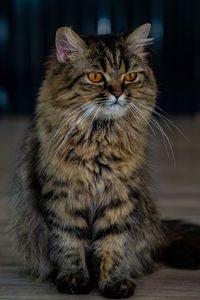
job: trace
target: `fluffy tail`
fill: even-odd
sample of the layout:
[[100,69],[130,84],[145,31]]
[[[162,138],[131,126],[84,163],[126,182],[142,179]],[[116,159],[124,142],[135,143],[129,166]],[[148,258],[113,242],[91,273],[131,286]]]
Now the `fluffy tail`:
[[166,236],[167,243],[166,247],[162,251],[161,256],[161,260],[166,264],[170,266],[175,268],[188,269],[200,269],[200,226],[187,223],[177,220],[167,221],[169,220],[163,220],[162,223],[163,229]]

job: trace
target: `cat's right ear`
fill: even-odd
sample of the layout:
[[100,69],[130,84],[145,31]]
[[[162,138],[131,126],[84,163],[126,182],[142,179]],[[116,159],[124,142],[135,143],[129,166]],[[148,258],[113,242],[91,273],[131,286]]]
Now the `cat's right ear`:
[[143,25],[139,27],[130,34],[126,40],[126,44],[129,50],[129,51],[133,52],[138,55],[141,56],[145,55],[145,48],[152,43],[153,39],[148,37],[151,28],[151,24],[147,23],[148,24],[143,24]]
[[61,63],[67,63],[72,62],[77,59],[78,56],[82,56],[86,48],[86,46],[84,42],[71,28],[67,27],[62,27],[57,30],[56,35],[56,52],[57,60]]

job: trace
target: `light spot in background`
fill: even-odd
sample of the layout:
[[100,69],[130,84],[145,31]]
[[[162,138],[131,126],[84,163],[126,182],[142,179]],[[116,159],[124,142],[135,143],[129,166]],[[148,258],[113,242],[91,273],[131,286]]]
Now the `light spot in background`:
[[5,45],[8,41],[9,35],[9,31],[8,22],[6,17],[2,15],[0,15],[0,45],[1,47]]
[[162,20],[158,19],[153,19],[152,22],[152,31],[159,39],[163,39],[164,30],[164,26]]
[[154,36],[156,40],[156,44],[157,44],[159,48],[162,48],[163,44],[164,30],[164,25],[162,20],[157,18],[152,18],[152,26],[151,31],[153,38]]
[[5,111],[7,109],[9,100],[8,94],[6,89],[2,86],[0,86],[0,110]]
[[110,17],[106,16],[101,16],[98,18],[97,25],[97,33],[98,35],[103,34],[110,34],[111,32],[111,21]]

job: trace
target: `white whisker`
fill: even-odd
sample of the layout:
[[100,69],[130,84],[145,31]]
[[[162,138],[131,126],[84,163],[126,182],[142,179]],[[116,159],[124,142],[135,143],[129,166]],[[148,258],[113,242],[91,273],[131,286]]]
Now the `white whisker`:
[[[64,128],[62,127],[65,127],[67,123],[73,119],[75,119],[79,114],[93,105],[94,104],[88,104],[87,102],[87,105],[81,105],[85,107],[79,107],[74,111],[72,113],[70,117],[71,118],[64,119],[61,123],[58,129],[54,135],[51,141],[51,143],[56,140],[59,136],[59,133],[60,135],[62,129]],[[67,116],[67,115],[68,114],[64,115]]]
[[60,117],[64,116],[65,115],[72,109],[78,106],[81,106],[81,104],[79,103],[76,104],[72,106],[68,108],[70,109],[68,109],[61,114]]
[[132,103],[129,103],[129,105],[133,106],[133,107],[144,120],[149,126],[152,131],[154,135],[156,135],[155,132],[150,124],[148,120],[150,116],[149,115],[147,119],[142,113],[144,113],[144,112],[140,110],[137,106]]
[[[174,167],[176,167],[176,163],[174,154],[172,144],[170,141],[170,140],[165,132],[156,119],[151,115],[150,118],[151,123],[154,124],[155,127],[161,132],[165,148],[169,159],[170,159],[169,152],[167,146],[168,143],[168,147],[169,146],[171,153],[172,157],[172,161],[174,165]],[[166,143],[167,140],[167,144]]]
[[99,107],[95,113],[92,119],[91,120],[90,125],[89,123],[88,132],[87,143],[88,145],[88,140],[90,132],[90,129],[95,118],[98,114],[99,111],[101,107]]
[[[134,106],[132,102],[131,104],[129,100],[128,103],[132,105],[139,114],[140,111],[141,118],[142,116],[144,120],[150,119],[149,120],[149,127],[151,123],[153,125],[160,131],[160,132],[162,136],[164,144],[167,154],[167,155],[169,158],[170,159],[168,148],[167,146],[168,145],[172,156],[172,160],[175,167],[176,167],[176,163],[174,154],[173,150],[172,145],[168,137],[161,126],[159,124],[155,118],[151,115],[144,111],[144,108],[143,110],[139,109],[139,107],[135,104]],[[150,111],[152,112],[154,111],[152,110]],[[147,119],[146,119],[145,119],[145,115],[146,117]],[[150,110],[150,108],[148,109]],[[166,143],[167,141],[167,144]]]
[[77,125],[79,124],[88,117],[95,108],[95,106],[91,107],[93,108],[88,108],[86,112],[84,113],[82,117],[78,119],[75,123],[67,133],[64,138],[60,145],[59,146],[56,153],[58,153],[61,147],[63,146],[70,134]]
[[[187,140],[188,140],[188,139],[180,129],[181,128],[179,128],[171,121],[165,116],[163,114],[159,113],[158,112],[154,110],[154,112],[152,109],[145,105],[140,103],[141,101],[139,103],[139,100],[137,104],[139,104],[139,105],[144,107],[148,110],[153,111],[153,113],[154,113],[161,118],[167,127],[171,130],[171,128],[167,123],[167,122],[172,126]],[[160,109],[164,114],[164,111],[156,105],[156,108]],[[145,102],[143,101],[142,101],[143,103]]]

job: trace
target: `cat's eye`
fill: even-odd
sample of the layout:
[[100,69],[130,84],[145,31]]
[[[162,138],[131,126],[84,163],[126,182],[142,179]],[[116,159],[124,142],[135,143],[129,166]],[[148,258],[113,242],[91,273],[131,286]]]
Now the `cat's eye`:
[[136,72],[133,72],[129,73],[124,76],[124,80],[127,81],[131,82],[129,81],[135,81],[137,77],[137,73]]
[[102,73],[98,72],[90,72],[89,74],[88,72],[88,77],[90,81],[95,83],[99,83],[103,80],[103,76]]

